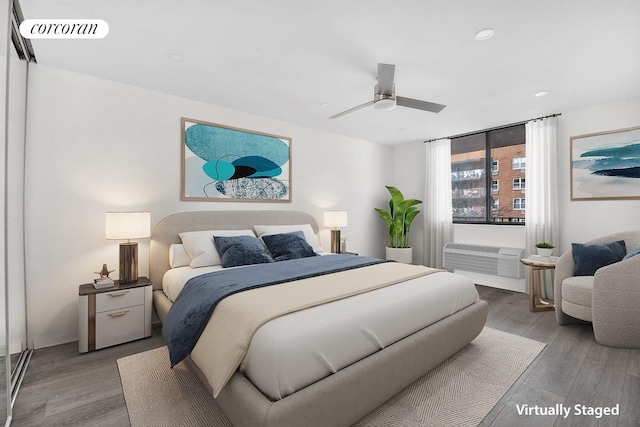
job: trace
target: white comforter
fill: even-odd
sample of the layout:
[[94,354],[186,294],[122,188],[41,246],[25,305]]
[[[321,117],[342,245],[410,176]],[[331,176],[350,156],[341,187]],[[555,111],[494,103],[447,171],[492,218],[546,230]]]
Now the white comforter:
[[[281,399],[381,349],[478,301],[478,294],[472,282],[463,276],[445,272],[440,272],[341,300],[282,316],[266,323],[254,335],[247,354],[239,369],[259,389],[272,400]],[[163,281],[163,289],[172,302],[189,278],[198,275],[221,269],[217,267],[197,268],[181,267],[167,272]]]

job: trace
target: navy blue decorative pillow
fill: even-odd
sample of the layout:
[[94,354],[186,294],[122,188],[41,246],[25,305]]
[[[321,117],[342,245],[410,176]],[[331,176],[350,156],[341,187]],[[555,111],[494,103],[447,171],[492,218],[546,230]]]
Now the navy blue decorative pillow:
[[261,241],[257,238],[253,236],[235,236],[231,237],[221,236],[213,236],[215,246],[220,254],[222,267],[231,267],[263,263],[269,263],[274,260],[267,254]]
[[273,257],[274,261],[279,261],[295,259],[315,256],[317,255],[312,248],[307,242],[302,231],[296,231],[287,233],[261,236],[262,238]]
[[628,259],[639,254],[640,254],[640,247],[639,247],[630,251],[623,259],[624,260]]
[[602,245],[595,245],[572,243],[572,252],[575,265],[574,276],[593,276],[599,268],[621,261],[626,255],[625,241],[621,240]]

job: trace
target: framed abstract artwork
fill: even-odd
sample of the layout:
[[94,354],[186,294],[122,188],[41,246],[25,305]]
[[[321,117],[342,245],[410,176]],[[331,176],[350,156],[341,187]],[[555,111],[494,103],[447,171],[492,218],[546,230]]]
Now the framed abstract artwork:
[[280,136],[185,118],[181,119],[182,186],[181,200],[196,201],[240,201],[263,202],[291,202],[291,156],[292,138]]
[[571,144],[570,150],[571,154],[571,200],[607,200],[640,199],[640,127],[629,128],[604,132],[574,136],[570,138]]

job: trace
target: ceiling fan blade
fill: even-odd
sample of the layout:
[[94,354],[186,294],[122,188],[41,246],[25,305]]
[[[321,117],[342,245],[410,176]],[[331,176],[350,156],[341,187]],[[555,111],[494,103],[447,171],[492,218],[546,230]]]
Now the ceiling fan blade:
[[438,113],[444,109],[447,106],[445,105],[435,103],[408,98],[404,97],[396,96],[396,104],[400,106],[422,110],[431,112]]
[[375,100],[374,102],[373,100],[368,102],[352,108],[342,112],[330,117],[330,119],[335,119],[358,110],[369,106],[374,104]]
[[384,95],[392,95],[394,91],[394,85],[395,65],[378,63],[378,83],[377,90],[379,94]]

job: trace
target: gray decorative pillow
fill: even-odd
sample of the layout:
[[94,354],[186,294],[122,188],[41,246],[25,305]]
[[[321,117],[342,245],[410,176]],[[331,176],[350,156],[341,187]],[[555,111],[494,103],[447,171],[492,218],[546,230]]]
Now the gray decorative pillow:
[[306,240],[303,231],[296,231],[294,232],[262,236],[262,238],[273,257],[274,261],[279,261],[295,259],[308,257],[312,257],[317,255]]
[[220,254],[222,267],[233,267],[254,264],[273,262],[273,259],[267,254],[261,241],[257,238],[253,236],[235,236],[231,237],[219,236],[213,236],[215,246]]
[[626,248],[624,240],[621,240],[602,245],[595,245],[572,243],[572,252],[575,265],[574,276],[593,276],[599,268],[621,261],[626,256]]
[[624,260],[628,259],[639,254],[640,254],[640,247],[639,247],[630,251],[623,259]]

